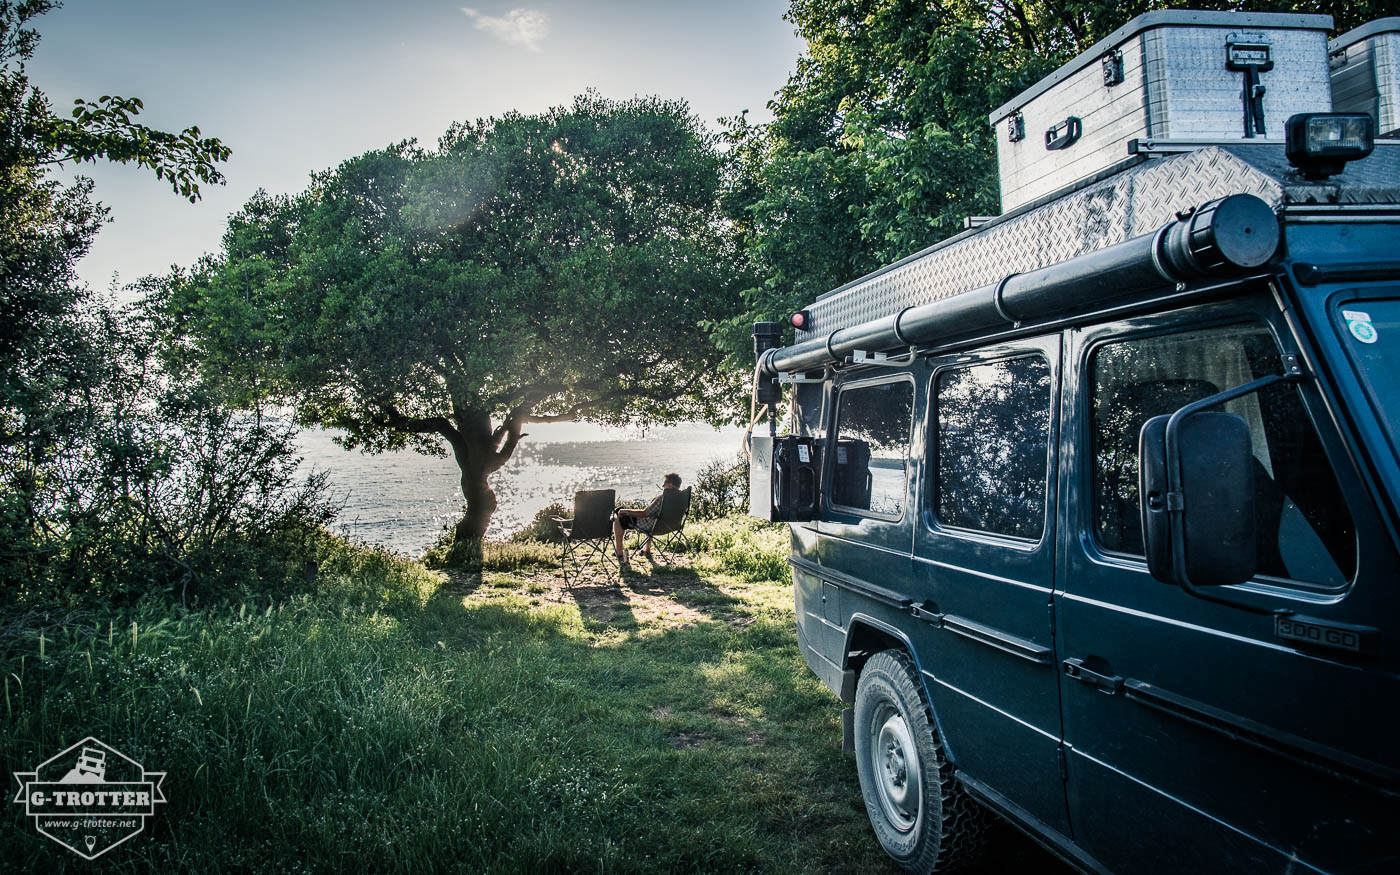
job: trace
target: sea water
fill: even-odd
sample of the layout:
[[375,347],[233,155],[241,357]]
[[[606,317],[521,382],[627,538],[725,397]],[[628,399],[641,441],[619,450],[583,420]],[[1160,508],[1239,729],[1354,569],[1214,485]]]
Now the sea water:
[[[734,462],[741,450],[742,429],[690,424],[647,430],[603,427],[587,423],[532,424],[508,463],[489,479],[499,503],[487,536],[499,539],[525,526],[539,509],[556,502],[571,505],[576,490],[615,488],[619,502],[647,501],[659,491],[663,475],[674,470],[689,486],[698,471],[714,461]],[[304,467],[328,473],[334,496],[344,505],[338,523],[350,536],[410,555],[419,555],[462,515],[460,472],[451,457],[432,457],[409,451],[375,454],[347,451],[332,441],[338,432],[308,428],[299,435]]]

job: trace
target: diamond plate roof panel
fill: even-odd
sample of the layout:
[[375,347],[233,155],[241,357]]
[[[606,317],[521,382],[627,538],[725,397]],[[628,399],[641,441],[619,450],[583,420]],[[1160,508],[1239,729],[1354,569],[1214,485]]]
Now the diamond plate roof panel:
[[1345,174],[1322,183],[1306,183],[1289,167],[1279,146],[1210,146],[1196,151],[1149,160],[1071,190],[1036,207],[1012,213],[826,294],[808,306],[813,331],[797,331],[797,343],[915,306],[994,284],[1009,274],[1027,272],[1154,231],[1182,211],[1237,192],[1253,194],[1277,209],[1290,204],[1325,203],[1400,203],[1400,145],[1378,145],[1375,155],[1349,166]]

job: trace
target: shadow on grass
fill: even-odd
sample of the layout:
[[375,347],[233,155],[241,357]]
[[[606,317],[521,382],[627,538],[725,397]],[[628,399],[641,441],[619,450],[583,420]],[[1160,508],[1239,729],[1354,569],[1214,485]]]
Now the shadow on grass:
[[[717,622],[666,628],[655,635],[631,635],[644,624],[630,608],[627,591],[614,584],[585,584],[570,591],[582,617],[582,633],[565,612],[530,610],[517,603],[445,602],[452,626],[479,631],[461,640],[467,649],[502,649],[502,675],[490,686],[504,689],[515,674],[514,695],[531,704],[535,729],[519,731],[548,740],[567,726],[571,747],[559,762],[542,770],[542,796],[528,806],[504,792],[497,797],[517,821],[537,824],[548,836],[557,824],[569,822],[574,847],[543,840],[523,856],[547,867],[573,868],[592,854],[625,870],[643,846],[667,867],[704,865],[717,872],[753,868],[775,871],[894,872],[869,831],[853,759],[840,754],[839,706],[803,667],[787,625],[766,617],[735,625],[744,605],[687,568],[665,573],[627,575],[622,585],[634,595],[662,596],[693,606]],[[1053,873],[1069,872],[1010,826],[999,825],[988,855],[967,871]],[[618,780],[617,797],[584,815],[566,801],[575,774],[589,781]],[[470,717],[470,723],[491,738],[493,719],[515,726],[526,716],[519,703],[503,697]],[[598,647],[588,639],[607,635],[607,646]],[[661,824],[706,824],[694,830]],[[569,762],[590,764],[582,774]]]
[[581,582],[566,590],[578,607],[585,629],[594,632],[610,629],[626,632],[635,632],[640,626],[628,599],[617,584],[590,582]]
[[[0,738],[0,758],[19,764],[61,749],[80,731],[110,740],[141,761],[159,762],[180,789],[121,863],[125,871],[331,871],[894,872],[871,836],[852,760],[840,753],[840,707],[803,665],[788,616],[744,615],[745,605],[688,569],[575,590],[582,623],[567,598],[532,604],[529,577],[498,599],[499,575],[452,575],[425,603],[399,609],[218,616],[213,612],[184,620],[175,647],[150,633],[136,659],[94,635],[37,658],[36,645],[0,666],[15,673]],[[0,831],[0,870],[86,871],[71,853],[25,829]],[[738,613],[745,623],[651,621],[640,608],[650,602],[690,602],[701,617]],[[1000,865],[974,871],[1062,871],[1039,856],[1007,856],[998,844]],[[619,599],[626,609],[603,619],[591,606],[602,599]]]
[[624,579],[624,583],[636,592],[648,595],[666,597],[685,607],[699,612],[713,620],[724,623],[732,623],[744,616],[743,601],[726,593],[692,568],[679,566],[657,566],[647,575],[632,575]]

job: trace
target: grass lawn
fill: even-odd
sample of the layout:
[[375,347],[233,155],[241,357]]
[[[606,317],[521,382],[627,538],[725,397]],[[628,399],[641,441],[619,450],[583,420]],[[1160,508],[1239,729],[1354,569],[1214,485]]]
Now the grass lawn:
[[190,612],[155,603],[116,613],[33,611],[2,618],[0,666],[5,675],[0,758],[9,772],[27,769],[90,734],[154,770],[164,770],[166,798],[145,832],[90,864],[38,834],[17,804],[0,834],[0,859],[7,870],[245,871],[890,871],[867,825],[853,760],[840,754],[840,705],[807,670],[796,648],[783,533],[739,521],[698,526],[700,553],[667,570],[641,563],[618,585],[592,577],[566,590],[544,547],[509,545],[489,550],[483,573],[443,575],[365,550],[323,570],[310,595]]

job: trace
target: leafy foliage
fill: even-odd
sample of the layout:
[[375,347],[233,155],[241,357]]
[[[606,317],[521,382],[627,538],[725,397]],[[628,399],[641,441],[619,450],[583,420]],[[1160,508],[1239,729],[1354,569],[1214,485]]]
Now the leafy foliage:
[[741,453],[736,459],[730,461],[716,460],[698,471],[694,484],[690,514],[693,519],[713,519],[729,516],[747,507],[749,492],[749,459]]
[[509,537],[510,542],[536,542],[552,544],[562,542],[563,533],[555,518],[569,519],[572,514],[572,508],[557,502],[540,509],[526,526]]
[[377,451],[408,446],[435,455],[450,450],[461,469],[467,513],[457,535],[479,539],[496,504],[486,479],[511,456],[528,423],[584,417],[603,422],[666,421],[717,414],[726,385],[715,367],[718,356],[697,327],[703,318],[737,307],[737,283],[715,203],[721,163],[714,143],[683,104],[647,98],[614,103],[591,93],[538,116],[514,114],[453,126],[431,152],[408,142],[363,155],[316,177],[311,187],[294,198],[255,197],[230,223],[222,251],[187,276],[171,276],[164,299],[183,345],[174,349],[242,404],[273,398],[293,401],[301,420],[345,430],[345,445]]
[[216,165],[227,160],[232,151],[216,138],[203,137],[198,127],[191,126],[178,133],[162,131],[134,121],[144,108],[142,100],[105,94],[95,101],[78,98],[68,119],[53,114],[43,94],[29,86],[22,63],[30,57],[39,39],[36,31],[24,26],[28,21],[61,5],[53,0],[0,1],[0,60],[5,66],[2,86],[7,133],[16,138],[35,168],[102,160],[135,164],[153,170],[158,178],[169,181],[174,192],[194,203],[200,198],[200,184],[222,184],[225,180]]
[[725,136],[732,148],[723,202],[739,233],[740,244],[763,283],[747,291],[742,315],[715,323],[734,370],[752,370],[749,328],[753,321],[779,318],[831,289],[958,232],[964,217],[999,213],[994,140],[987,113],[1137,15],[1153,9],[1172,8],[1328,13],[1340,31],[1394,11],[1392,0],[1333,0],[1321,4],[1299,0],[1074,0],[990,0],[793,0],[786,15],[809,45],[788,81],[771,102],[773,122],[754,126],[742,115],[730,120]]
[[58,594],[117,596],[174,588],[183,596],[210,597],[223,589],[253,587],[300,577],[332,512],[317,478],[304,482],[299,476],[288,427],[228,413],[177,372],[163,370],[152,354],[154,326],[134,311],[124,311],[78,284],[74,269],[107,216],[86,179],[65,187],[50,176],[67,162],[103,159],[147,166],[185,198],[197,199],[201,183],[223,182],[215,166],[230,154],[217,139],[203,138],[195,127],[173,135],[134,122],[143,105],[138,99],[106,96],[95,102],[80,101],[70,120],[56,117],[42,93],[30,85],[24,68],[39,40],[29,22],[57,5],[43,0],[0,2],[0,331],[0,599],[26,601]]
[[200,199],[199,183],[221,184],[226,180],[215,165],[230,158],[232,150],[214,138],[202,138],[198,127],[192,126],[177,134],[157,130],[132,121],[145,106],[140,99],[105,95],[94,101],[77,99],[69,119],[54,118],[44,139],[51,152],[50,163],[91,162],[101,159],[123,163],[133,163],[153,170],[158,178],[168,180],[176,193],[193,203]]
[[11,598],[26,600],[62,592],[117,597],[164,589],[201,600],[298,584],[304,574],[313,574],[319,540],[337,510],[327,497],[324,476],[300,474],[291,425],[229,411],[188,381],[164,371],[154,356],[155,339],[139,312],[102,305],[76,314],[93,355],[92,389],[81,408],[81,428],[70,430],[41,458],[28,452],[34,445],[16,444],[0,450],[0,469],[5,476],[0,519],[5,547],[0,556],[0,589]]

